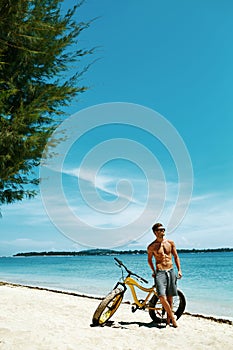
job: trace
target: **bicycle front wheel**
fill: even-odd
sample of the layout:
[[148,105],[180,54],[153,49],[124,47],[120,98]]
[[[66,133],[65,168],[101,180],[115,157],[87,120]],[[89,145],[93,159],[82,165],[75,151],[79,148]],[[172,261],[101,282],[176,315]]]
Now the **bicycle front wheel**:
[[101,302],[98,306],[93,316],[92,323],[95,326],[102,325],[108,321],[116,311],[120,305],[123,299],[124,293],[124,292],[121,288],[117,288],[113,290],[112,290]]
[[[149,314],[153,321],[160,323],[164,318],[166,312],[163,307],[158,297],[159,296],[154,295],[150,301],[150,307],[155,309],[149,309]],[[172,308],[173,312],[175,315],[177,320],[180,318],[184,311],[185,310],[186,302],[184,294],[179,290],[177,290],[177,296],[173,296],[173,303]]]

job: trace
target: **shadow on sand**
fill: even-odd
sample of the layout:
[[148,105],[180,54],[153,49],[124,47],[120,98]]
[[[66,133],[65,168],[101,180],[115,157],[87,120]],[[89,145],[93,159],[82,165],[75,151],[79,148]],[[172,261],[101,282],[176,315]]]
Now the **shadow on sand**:
[[[100,326],[102,327],[106,327],[117,328],[125,329],[129,328],[126,326],[135,325],[136,325],[140,327],[155,328],[161,329],[166,328],[166,322],[162,323],[157,323],[153,321],[148,323],[144,322],[139,322],[135,321],[129,322],[122,321],[118,322],[111,321],[107,321],[107,322]],[[91,326],[93,326],[92,324]]]

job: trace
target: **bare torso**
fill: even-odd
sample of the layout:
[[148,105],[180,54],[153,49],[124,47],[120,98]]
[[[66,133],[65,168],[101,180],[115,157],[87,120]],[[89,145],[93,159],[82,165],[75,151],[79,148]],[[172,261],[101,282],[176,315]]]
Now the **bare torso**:
[[149,250],[152,252],[154,257],[155,257],[156,263],[156,269],[159,270],[167,270],[172,268],[173,267],[172,258],[172,244],[169,242],[170,241],[165,239],[161,242],[155,241],[149,246]]

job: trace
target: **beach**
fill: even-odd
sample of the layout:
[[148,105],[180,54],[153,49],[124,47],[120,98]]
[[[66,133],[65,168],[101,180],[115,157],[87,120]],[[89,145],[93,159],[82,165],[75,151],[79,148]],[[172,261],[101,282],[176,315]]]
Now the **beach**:
[[51,291],[41,288],[23,286],[1,282],[0,287],[0,350],[6,350],[37,350],[73,350],[100,349],[122,350],[151,348],[174,349],[222,349],[226,350],[232,348],[232,323],[215,319],[206,318],[200,315],[196,316],[185,314],[178,320],[178,328],[168,327],[158,327],[150,318],[148,313],[144,311],[131,312],[131,305],[123,303],[105,327],[91,327],[92,316],[100,300],[90,297],[78,296],[73,293]]

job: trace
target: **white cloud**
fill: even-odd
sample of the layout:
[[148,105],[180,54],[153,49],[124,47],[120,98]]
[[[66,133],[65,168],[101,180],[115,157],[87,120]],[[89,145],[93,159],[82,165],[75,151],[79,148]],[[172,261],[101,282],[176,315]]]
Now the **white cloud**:
[[[190,207],[184,219],[174,233],[167,236],[171,239],[174,240],[179,248],[208,248],[229,247],[233,247],[233,228],[232,217],[233,199],[231,198],[224,197],[220,194],[216,193],[208,193],[202,195],[194,196],[190,204]],[[142,238],[141,243],[144,244],[154,237],[150,233]],[[161,220],[166,226],[166,216],[162,216]]]
[[[63,170],[63,173],[72,176],[76,177],[79,180],[88,182],[92,188],[96,190],[96,189],[107,194],[111,195],[115,197],[119,197],[124,198],[133,203],[141,204],[140,203],[140,201],[136,200],[131,194],[130,196],[122,192],[117,191],[117,186],[119,182],[119,179],[112,174],[113,175],[99,175],[101,174],[96,175],[96,173],[91,169],[85,169],[85,170],[78,168],[74,168],[76,169],[67,170]],[[132,180],[135,182],[138,180],[134,179]],[[126,178],[125,181],[129,181]],[[80,181],[79,184],[81,185]]]
[[29,247],[31,248],[32,247],[36,248],[37,247],[45,247],[53,245],[55,243],[52,241],[43,241],[35,240],[27,238],[20,238],[9,241],[3,239],[2,244],[7,245],[13,246],[15,247],[22,248],[22,247],[26,249]]
[[[69,206],[70,210],[82,220],[92,226],[100,228],[115,228],[124,226],[135,221],[142,214],[142,222],[138,222],[136,226],[130,226],[130,230],[134,229],[136,241],[128,245],[135,248],[144,249],[153,238],[151,230],[139,239],[142,234],[143,223],[153,224],[151,220],[160,221],[167,225],[176,201],[178,185],[172,182],[166,182],[166,190],[165,205],[160,216],[158,203],[164,201],[163,184],[154,179],[147,179],[150,183],[150,198],[154,204],[146,208],[147,198],[145,193],[146,183],[145,179],[129,174],[135,187],[132,197],[122,191],[118,199],[124,199],[124,203],[128,203],[120,210],[115,212],[110,210],[106,213],[98,209],[99,202],[94,202],[92,206],[87,204],[81,197],[78,187],[74,189],[67,178],[67,202],[62,202],[58,197],[56,191],[53,191],[49,202],[53,203],[53,210],[62,222],[67,219],[64,215],[64,205]],[[218,193],[199,193],[193,197],[185,217],[177,229],[169,237],[174,240],[179,248],[233,247],[233,232],[232,215],[233,199],[222,196]],[[49,239],[54,233],[54,226],[50,222],[42,203],[40,196],[34,199],[2,207],[3,214],[2,225],[3,231],[5,222],[7,228],[3,234],[1,244],[5,246],[10,245],[16,249],[23,249],[42,250],[58,249],[63,246],[56,243],[56,239]],[[80,177],[80,181],[86,182],[88,195],[96,194],[96,188],[101,192],[108,193],[113,198],[118,195],[115,187],[119,178],[111,171],[100,174],[93,181],[94,175],[91,171],[81,172],[78,168],[71,170],[66,170],[65,173],[76,178]],[[29,232],[26,236],[44,231],[45,226],[48,240],[32,240],[25,238],[24,231]],[[18,229],[18,239],[4,239],[10,230],[16,235],[15,229]],[[77,225],[76,221],[71,221],[66,224],[77,231]],[[110,208],[114,201],[103,201],[104,196],[100,199]],[[66,249],[74,248],[73,242],[67,241]]]
[[20,221],[20,225],[42,225],[48,223],[49,219],[46,213],[41,200],[40,195],[39,195],[34,198],[29,200],[24,200],[21,202],[10,204],[6,206],[4,206],[2,210],[3,216],[2,221],[3,219],[3,223],[9,219],[10,219],[14,222],[15,222],[14,217],[18,221]]

